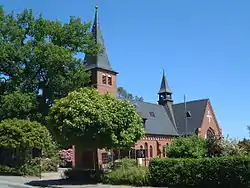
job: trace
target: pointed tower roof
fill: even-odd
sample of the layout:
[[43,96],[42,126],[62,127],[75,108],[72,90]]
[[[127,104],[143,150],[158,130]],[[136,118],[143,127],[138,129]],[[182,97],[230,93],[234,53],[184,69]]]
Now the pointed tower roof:
[[163,74],[162,78],[161,85],[159,92],[159,94],[162,93],[172,93],[172,92],[169,87],[167,81],[164,70],[163,69]]
[[106,51],[102,34],[99,23],[98,12],[98,7],[96,4],[95,11],[95,15],[93,24],[91,32],[92,32],[94,40],[95,40],[97,44],[99,44],[102,50],[102,52],[95,56],[86,55],[84,59],[84,63],[86,67],[87,70],[98,68],[103,69],[117,73],[112,69]]

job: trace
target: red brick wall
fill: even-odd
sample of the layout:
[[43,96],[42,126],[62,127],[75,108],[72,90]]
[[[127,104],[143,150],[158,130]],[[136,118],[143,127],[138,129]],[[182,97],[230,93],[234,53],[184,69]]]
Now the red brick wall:
[[[102,94],[104,94],[108,92],[115,96],[116,98],[117,94],[117,89],[116,78],[116,74],[109,71],[101,70],[93,70],[92,73],[92,82],[93,86],[97,88],[98,91]],[[105,84],[102,83],[102,76],[104,73],[107,77],[107,83]],[[108,76],[111,76],[112,80],[112,85],[109,85],[108,82]]]
[[153,148],[153,155],[152,157],[156,157],[157,156],[162,157],[163,155],[162,150],[163,152],[163,146],[171,142],[171,136],[167,136],[153,135],[145,135],[145,137],[138,141],[135,145],[135,149],[140,149],[141,145],[143,148],[143,149],[147,149],[145,147],[146,142],[148,146],[148,158],[151,158],[150,155],[150,146],[154,147]]

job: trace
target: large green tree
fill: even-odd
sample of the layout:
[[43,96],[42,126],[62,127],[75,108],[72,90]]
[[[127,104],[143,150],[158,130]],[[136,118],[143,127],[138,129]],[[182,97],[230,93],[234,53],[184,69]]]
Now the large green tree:
[[69,23],[62,23],[58,21],[45,20],[42,15],[36,18],[31,10],[25,10],[19,14],[10,13],[10,14],[5,13],[3,8],[0,6],[0,91],[0,95],[6,95],[18,90],[23,93],[33,93],[37,96],[38,110],[43,116],[47,115],[49,107],[53,104],[54,99],[64,97],[71,91],[84,86],[89,82],[89,75],[85,72],[84,67],[79,57],[79,54],[96,54],[101,50],[92,39],[89,29],[91,23],[82,24],[80,18],[70,17]]
[[135,102],[139,101],[142,102],[144,100],[143,97],[140,97],[132,94],[128,92],[127,91],[126,89],[122,87],[118,87],[118,98],[123,100],[127,100],[131,102]]
[[57,100],[50,111],[50,126],[56,138],[60,143],[69,144],[79,144],[83,147],[92,149],[97,148],[125,148],[133,146],[135,142],[143,136],[144,132],[143,123],[141,118],[132,104],[125,100],[120,100],[108,94],[100,95],[96,89],[88,88],[82,88],[78,90],[70,93],[67,97]]
[[1,96],[0,115],[0,121],[6,119],[12,118],[27,119],[38,119],[39,115],[37,111],[38,107],[38,103],[37,102],[35,93],[23,93],[19,91],[15,91],[15,92]]

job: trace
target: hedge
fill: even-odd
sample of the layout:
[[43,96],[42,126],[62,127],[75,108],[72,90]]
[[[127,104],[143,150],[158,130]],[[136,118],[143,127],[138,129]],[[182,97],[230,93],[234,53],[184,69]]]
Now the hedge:
[[111,171],[111,172],[105,174],[104,176],[103,183],[105,184],[120,185],[124,185],[143,186],[149,186],[150,184],[150,176],[147,167],[139,167],[135,166],[133,167],[125,168],[121,167]]
[[250,186],[250,156],[240,156],[236,157],[217,157],[211,158],[189,159],[182,159],[184,158],[176,159],[172,158],[162,159],[156,158],[151,161],[149,165],[149,170],[151,177],[151,183],[156,186],[185,187],[203,187],[201,188],[210,187],[224,187],[231,188],[229,187],[245,188]]

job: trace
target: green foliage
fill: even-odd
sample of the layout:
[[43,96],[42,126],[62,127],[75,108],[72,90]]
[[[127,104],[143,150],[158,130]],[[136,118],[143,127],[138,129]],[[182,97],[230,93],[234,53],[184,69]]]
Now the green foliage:
[[240,141],[238,145],[241,149],[242,150],[249,154],[250,154],[250,140],[248,139],[242,139],[244,140]]
[[3,172],[5,175],[9,175],[7,174],[12,175],[19,175],[17,171],[15,169],[5,165],[0,165],[0,176]]
[[122,159],[117,162],[116,161],[112,167],[113,170],[117,169],[123,167],[121,168],[128,169],[132,167],[136,167],[137,165],[137,163],[135,159],[124,158]]
[[210,137],[207,139],[194,135],[195,136],[184,137],[180,137],[173,139],[173,140],[170,144],[166,146],[166,153],[168,157],[173,158],[193,158],[212,157],[226,156],[239,155],[244,154],[244,150],[240,148],[237,141],[227,138],[222,138]]
[[9,119],[3,120],[0,124],[0,148],[3,152],[5,150],[14,151],[15,159],[10,161],[0,161],[11,166],[14,170],[16,172],[20,174],[36,175],[38,170],[38,166],[40,161],[37,161],[37,159],[32,159],[32,150],[43,151],[43,156],[47,158],[43,164],[44,171],[54,171],[57,169],[57,165],[59,161],[59,156],[57,152],[57,147],[52,141],[51,137],[48,130],[38,122],[32,122],[28,120]]
[[103,183],[117,185],[126,185],[145,186],[150,185],[150,176],[147,167],[137,167],[136,160],[132,159],[122,159],[111,171],[105,174],[104,173]]
[[70,93],[66,97],[56,101],[50,112],[50,127],[56,138],[60,143],[69,144],[80,144],[86,148],[121,148],[130,147],[143,136],[144,132],[143,124],[141,118],[137,113],[135,107],[130,102],[117,99],[108,94],[103,95],[99,94],[97,90],[92,88],[82,88],[78,90]]
[[32,166],[36,167],[36,165],[39,165],[39,170],[42,170],[42,172],[56,172],[58,168],[57,166],[59,163],[59,159],[58,155],[55,155],[55,156],[48,158],[42,157],[38,157],[31,159],[28,163],[27,161],[26,166]]
[[38,158],[38,157],[27,161],[19,166],[15,166],[9,167],[11,166],[0,165],[0,175],[1,173],[8,174],[12,174],[26,176],[26,175],[35,176],[39,176],[41,172],[56,172],[58,168],[57,167],[58,161],[59,163],[58,158],[54,157],[50,158]]
[[208,150],[207,156],[209,157],[230,156],[244,154],[244,150],[240,147],[237,141],[229,138],[228,137],[219,139],[215,137],[210,137],[206,140],[207,142],[207,146],[206,146]]
[[6,175],[7,174],[13,175],[28,176],[26,175],[33,176],[39,176],[41,171],[41,169],[39,165],[40,164],[34,164],[26,163],[22,165],[17,167],[1,166],[0,167],[0,174],[2,173]]
[[28,120],[8,119],[7,120],[3,120],[0,124],[0,148],[4,148],[8,149],[13,148],[20,148],[27,149],[31,148],[44,149],[51,147],[52,142],[51,137],[48,130],[38,122],[32,122]]
[[1,106],[0,107],[0,120],[12,118],[25,119],[37,119],[37,116],[36,112],[38,105],[37,106],[36,95],[33,93],[22,93],[19,91],[18,91],[5,95],[2,96],[0,102]]
[[[33,93],[37,95],[37,101],[39,105],[39,112],[44,116],[48,114],[48,109],[53,103],[54,99],[64,97],[71,91],[84,86],[89,83],[89,74],[87,74],[81,61],[77,55],[82,53],[94,55],[101,50],[92,38],[92,34],[89,30],[91,24],[82,24],[80,18],[70,17],[69,23],[63,24],[57,20],[53,21],[44,19],[42,15],[38,17],[34,17],[32,10],[25,10],[21,13],[15,15],[14,13],[6,14],[1,6],[0,8],[0,95],[19,90],[24,93]],[[10,114],[11,117],[16,114]]]
[[231,139],[228,137],[224,138],[223,138],[219,140],[219,145],[221,149],[221,156],[228,156],[239,155],[244,154],[244,151],[239,147],[238,142],[237,140]]
[[166,153],[168,157],[173,158],[198,158],[205,157],[207,153],[206,145],[206,141],[204,138],[194,135],[193,136],[185,137],[180,137],[174,138],[172,142],[166,147]]
[[148,168],[146,167],[138,167],[134,166],[136,167],[131,167],[127,169],[121,168],[117,169],[106,174],[105,174],[104,178],[103,183],[117,185],[127,185],[142,186],[146,186],[150,185],[149,175]]
[[127,100],[131,102],[135,102],[138,101],[142,102],[144,99],[142,97],[134,96],[133,94],[129,93],[122,87],[118,87],[118,98],[123,100]]
[[189,186],[206,188],[204,187],[242,187],[246,187],[250,186],[250,180],[249,182],[250,172],[250,156],[242,156],[240,157],[215,157],[211,158],[189,159],[159,159],[155,158],[150,162],[149,169],[151,176],[152,183],[156,186],[172,187],[189,187]]
[[23,176],[27,175],[34,176],[39,176],[42,171],[43,173],[43,170],[40,165],[40,164],[36,162],[37,160],[36,159],[28,161],[21,166],[19,167],[14,168],[17,172],[18,174]]

